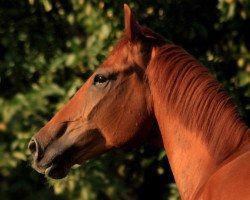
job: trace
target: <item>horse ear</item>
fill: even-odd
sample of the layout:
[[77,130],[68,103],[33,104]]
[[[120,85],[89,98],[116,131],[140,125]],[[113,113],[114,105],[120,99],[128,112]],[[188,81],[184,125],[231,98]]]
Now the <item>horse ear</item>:
[[139,24],[137,22],[135,17],[131,11],[130,7],[126,4],[124,4],[124,8],[125,22],[125,34],[129,39],[129,40],[133,42],[136,38],[139,30],[140,28]]

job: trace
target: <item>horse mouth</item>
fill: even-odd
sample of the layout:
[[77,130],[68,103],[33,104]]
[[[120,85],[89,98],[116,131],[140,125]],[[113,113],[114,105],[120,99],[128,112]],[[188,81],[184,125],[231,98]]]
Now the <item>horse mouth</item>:
[[64,160],[68,160],[69,161],[71,159],[62,159],[60,155],[59,157],[61,159],[56,159],[57,162],[52,162],[50,166],[46,168],[44,172],[45,176],[49,177],[50,178],[57,179],[61,179],[66,177],[70,170],[72,166],[76,164],[79,165],[77,161],[80,158],[72,160],[68,163],[62,161]]
[[84,137],[80,135],[78,138],[71,138],[71,140],[67,139],[62,146],[62,141],[53,144],[42,153],[38,156],[34,156],[32,167],[38,172],[45,175],[50,178],[57,179],[61,179],[67,176],[72,166],[76,164],[80,165],[87,160],[104,152],[108,151],[109,148],[106,146],[106,142],[104,138],[97,129],[92,129],[84,132]]
[[65,155],[67,156],[60,154],[62,155],[55,155],[55,156],[50,162],[46,163],[47,162],[38,163],[34,161],[33,162],[32,167],[38,172],[42,174],[45,174],[47,177],[55,179],[61,179],[67,176],[68,173],[73,165],[77,163],[73,162],[72,163],[72,159],[70,159],[69,155]]

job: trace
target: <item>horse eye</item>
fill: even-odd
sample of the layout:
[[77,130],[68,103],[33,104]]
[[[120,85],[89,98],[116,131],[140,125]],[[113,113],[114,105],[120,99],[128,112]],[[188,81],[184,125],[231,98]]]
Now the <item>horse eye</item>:
[[94,85],[101,84],[102,84],[108,81],[108,78],[101,74],[97,74],[94,78]]

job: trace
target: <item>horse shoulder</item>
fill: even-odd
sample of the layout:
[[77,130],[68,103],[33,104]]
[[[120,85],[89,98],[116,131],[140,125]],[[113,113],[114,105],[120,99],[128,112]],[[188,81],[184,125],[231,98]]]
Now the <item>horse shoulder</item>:
[[217,171],[211,177],[207,183],[204,187],[203,191],[198,199],[203,200],[220,200],[224,199],[231,200],[243,200],[250,199],[250,150],[238,156],[228,163],[223,166]]

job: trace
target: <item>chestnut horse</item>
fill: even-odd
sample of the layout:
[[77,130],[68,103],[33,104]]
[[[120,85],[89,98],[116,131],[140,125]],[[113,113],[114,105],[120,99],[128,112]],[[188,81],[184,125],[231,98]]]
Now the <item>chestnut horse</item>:
[[183,49],[167,41],[162,37],[149,29],[139,25],[128,6],[124,4],[125,20],[125,31],[123,37],[114,48],[111,54],[101,65],[72,98],[30,141],[29,148],[33,156],[33,166],[39,173],[44,173],[53,178],[57,179],[65,177],[72,165],[77,164],[113,149],[129,146],[137,146],[145,142],[156,140],[163,144],[182,199],[208,199],[229,200],[250,199],[250,143],[249,136],[250,130],[240,118],[234,105],[219,83],[210,75],[209,71]]

